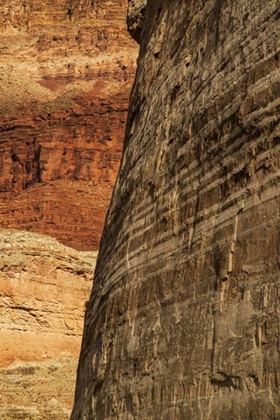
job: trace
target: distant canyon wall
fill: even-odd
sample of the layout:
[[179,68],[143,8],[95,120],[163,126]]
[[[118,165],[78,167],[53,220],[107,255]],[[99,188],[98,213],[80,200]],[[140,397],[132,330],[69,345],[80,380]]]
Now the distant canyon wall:
[[0,67],[0,84],[1,92],[0,117],[0,223],[3,227],[29,230],[53,236],[61,242],[77,249],[98,249],[103,223],[118,169],[121,155],[130,89],[134,77],[138,47],[128,34],[126,24],[127,2],[122,0],[110,1],[68,0],[64,2],[29,0],[25,1],[3,0],[0,7],[1,60]]
[[184,420],[189,419],[277,419],[280,415],[279,383],[280,379],[279,344],[279,265],[280,141],[279,110],[280,84],[279,1],[224,0],[192,1],[148,0],[136,78],[131,97],[122,163],[104,229],[91,296],[86,314],[74,405],[71,420],[136,419]]
[[78,354],[80,350],[83,318],[91,286],[97,253],[77,251],[62,245],[50,237],[37,234],[13,230],[0,230],[0,269],[1,273],[0,300],[0,419],[22,419],[37,420],[41,419],[68,420],[73,401],[74,385]]
[[126,26],[126,1],[74,1],[2,0],[0,7],[0,201],[0,420],[69,420],[73,399],[78,356],[80,350],[84,312],[88,301],[97,254],[97,250],[107,208],[111,195],[121,155],[130,89],[134,77],[138,46],[129,36]]

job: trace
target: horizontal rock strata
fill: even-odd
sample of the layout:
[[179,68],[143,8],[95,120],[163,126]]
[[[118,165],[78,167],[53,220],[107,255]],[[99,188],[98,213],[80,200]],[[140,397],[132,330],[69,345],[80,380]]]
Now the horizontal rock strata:
[[123,158],[101,243],[93,288],[86,315],[72,420],[139,419],[183,420],[188,419],[276,419],[280,417],[279,383],[280,379],[279,344],[279,168],[280,164],[279,133],[280,54],[279,33],[280,5],[273,0],[252,2],[248,0],[170,1],[148,0],[136,80],[132,92]]
[[13,419],[45,420],[54,419],[61,420],[69,418],[73,397],[78,355],[80,348],[84,312],[91,286],[96,257],[96,252],[80,252],[64,246],[47,236],[20,231],[0,230],[0,268],[1,272],[0,305],[0,420]]
[[[0,6],[1,61],[0,66],[0,87],[1,91],[0,114],[0,224],[6,228],[17,228],[52,235],[66,245],[83,250],[98,249],[104,219],[120,161],[129,95],[135,69],[138,47],[126,31],[126,1],[76,1],[3,0]],[[73,211],[73,219],[69,218],[76,193],[80,189],[82,211]],[[69,225],[73,226],[72,232],[68,232]],[[59,198],[67,195],[65,202]]]

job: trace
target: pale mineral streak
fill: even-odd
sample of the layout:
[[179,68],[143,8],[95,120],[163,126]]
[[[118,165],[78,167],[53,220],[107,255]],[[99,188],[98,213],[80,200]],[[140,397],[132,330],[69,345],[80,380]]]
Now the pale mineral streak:
[[80,349],[84,311],[88,300],[97,252],[80,252],[60,244],[51,237],[22,231],[10,230],[0,230],[0,419],[57,420],[68,420],[73,401],[74,385],[78,356]]
[[177,420],[196,419],[260,420],[280,418],[279,263],[280,144],[279,109],[280,100],[279,35],[280,2],[272,0],[212,0],[206,1],[148,0],[136,78],[131,97],[122,163],[104,228],[90,301],[86,313],[74,404],[71,420],[146,419]]

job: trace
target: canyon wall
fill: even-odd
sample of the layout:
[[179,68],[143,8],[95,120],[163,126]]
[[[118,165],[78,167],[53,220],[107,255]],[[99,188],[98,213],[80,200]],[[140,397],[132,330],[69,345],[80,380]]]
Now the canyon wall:
[[[121,157],[129,94],[135,71],[138,46],[128,34],[126,24],[127,0],[48,0],[44,2],[36,0],[1,0],[0,9],[0,96],[0,341],[0,420],[17,419],[40,420],[68,420],[73,402],[74,384],[81,339],[84,312],[91,286],[96,256],[96,252],[82,252],[74,250],[97,250],[107,208]],[[49,237],[26,231],[50,235],[72,248],[63,246]]]
[[50,237],[32,233],[13,230],[1,230],[0,235],[0,262],[1,278],[0,301],[0,419],[27,419],[31,420],[44,419],[68,420],[73,402],[74,384],[81,339],[84,312],[91,286],[97,252],[79,252],[60,244]]
[[51,235],[66,245],[82,250],[98,249],[104,219],[119,165],[121,155],[129,95],[135,71],[138,46],[127,33],[126,22],[127,0],[104,1],[68,0],[64,1],[12,0],[2,0],[0,7],[0,26],[1,42],[0,85],[1,91],[0,114],[0,223],[2,227],[22,229]]
[[86,313],[72,420],[135,419],[159,419],[163,420],[208,419],[250,420],[278,419],[280,415],[279,273],[280,133],[279,119],[280,107],[280,42],[279,33],[280,3],[273,0],[212,0],[206,1],[148,0],[136,78],[131,98],[122,163],[107,217],[96,268],[94,284]]

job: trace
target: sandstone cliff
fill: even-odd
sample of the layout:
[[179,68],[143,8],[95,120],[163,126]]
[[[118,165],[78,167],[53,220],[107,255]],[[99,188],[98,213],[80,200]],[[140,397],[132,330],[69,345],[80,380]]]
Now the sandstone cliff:
[[148,0],[136,78],[131,98],[123,158],[101,243],[92,293],[86,315],[72,420],[89,419],[148,419],[175,420],[198,419],[259,420],[280,418],[279,296],[279,167],[280,161],[279,136],[280,52],[279,33],[280,3],[273,0],[262,1],[236,0],[183,1],[179,0]]
[[60,244],[50,237],[32,233],[1,230],[0,235],[0,263],[1,277],[0,300],[0,419],[27,419],[32,420],[69,419],[70,409],[73,402],[74,386],[78,355],[80,348],[83,318],[86,302],[88,298],[97,252],[79,252]]
[[0,67],[0,194],[0,224],[6,228],[17,228],[49,234],[63,243],[78,249],[98,249],[104,219],[118,167],[121,154],[128,99],[135,69],[138,47],[126,31],[126,0],[87,1],[81,0],[52,1],[42,2],[38,0],[2,0],[0,7],[1,60]]

